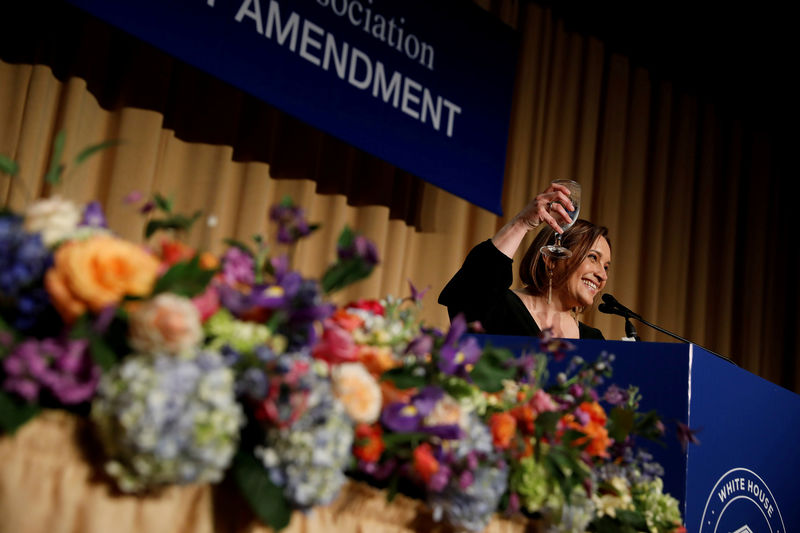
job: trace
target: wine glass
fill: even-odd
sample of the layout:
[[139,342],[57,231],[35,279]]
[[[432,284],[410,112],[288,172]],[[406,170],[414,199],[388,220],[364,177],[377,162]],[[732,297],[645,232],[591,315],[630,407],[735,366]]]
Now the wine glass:
[[[562,222],[558,225],[565,231],[571,227],[578,218],[580,210],[581,187],[580,184],[572,180],[555,180],[552,183],[564,186],[570,190],[569,198],[574,207],[574,211],[567,211],[570,217],[570,222]],[[561,245],[561,240],[562,234],[556,232],[556,240],[555,244],[543,246],[540,250],[542,254],[554,259],[564,259],[571,256],[572,252]],[[559,215],[556,219],[560,219]]]

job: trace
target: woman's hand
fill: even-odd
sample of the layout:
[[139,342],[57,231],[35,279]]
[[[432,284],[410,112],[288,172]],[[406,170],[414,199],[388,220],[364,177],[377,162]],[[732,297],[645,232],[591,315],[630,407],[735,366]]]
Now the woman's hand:
[[524,224],[528,230],[536,228],[541,222],[545,222],[559,233],[564,233],[556,217],[562,219],[564,223],[568,223],[572,220],[567,212],[575,209],[569,198],[570,190],[562,185],[553,183],[543,192],[530,201],[514,218],[511,223],[518,222]]
[[564,233],[558,223],[559,218],[565,222],[571,221],[567,210],[575,210],[569,199],[570,190],[561,184],[551,184],[548,188],[529,202],[529,204],[498,231],[492,239],[494,246],[509,258],[513,257],[527,232],[537,227],[541,222],[545,222],[553,228],[557,233]]

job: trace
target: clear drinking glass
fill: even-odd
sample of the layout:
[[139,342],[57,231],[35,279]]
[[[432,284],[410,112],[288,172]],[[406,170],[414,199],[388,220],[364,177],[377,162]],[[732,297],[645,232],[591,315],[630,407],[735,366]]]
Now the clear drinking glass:
[[[551,183],[563,185],[570,190],[569,198],[573,205],[575,211],[567,211],[570,216],[570,221],[559,223],[560,227],[565,231],[571,227],[578,218],[580,210],[581,190],[580,184],[572,180],[556,180]],[[556,233],[556,240],[555,244],[543,246],[540,250],[542,254],[555,259],[561,259],[570,257],[572,252],[561,245],[561,234]],[[560,220],[561,216],[556,216],[557,220]]]

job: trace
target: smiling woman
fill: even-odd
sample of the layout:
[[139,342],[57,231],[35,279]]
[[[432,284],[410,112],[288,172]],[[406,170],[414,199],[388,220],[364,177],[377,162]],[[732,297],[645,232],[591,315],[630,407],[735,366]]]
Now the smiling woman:
[[[472,249],[461,268],[445,287],[439,298],[439,303],[446,306],[451,319],[462,312],[469,322],[478,321],[486,333],[504,335],[538,335],[549,329],[554,336],[564,338],[604,338],[600,331],[578,321],[577,315],[591,305],[606,285],[611,259],[611,247],[607,228],[580,219],[562,235],[562,245],[573,252],[570,258],[554,260],[541,254],[542,247],[555,241],[556,231],[561,232],[557,220],[568,219],[573,206],[569,200],[569,190],[559,184],[551,184],[549,188],[535,198],[493,237]],[[524,286],[511,291],[513,257],[526,233],[543,223],[548,223],[535,237],[520,264],[520,278]]]

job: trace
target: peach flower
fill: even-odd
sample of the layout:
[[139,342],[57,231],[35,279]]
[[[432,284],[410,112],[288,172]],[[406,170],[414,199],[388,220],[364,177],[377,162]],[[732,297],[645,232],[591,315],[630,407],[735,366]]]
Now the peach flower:
[[199,345],[203,338],[203,334],[199,312],[191,300],[171,293],[162,293],[151,300],[144,302],[131,312],[129,318],[129,340],[132,347],[142,353],[151,353],[164,352],[176,355]]
[[460,404],[451,396],[445,394],[436,404],[431,412],[425,417],[425,424],[430,426],[451,425],[457,425],[462,428],[466,428],[467,414],[462,409]]
[[375,379],[361,363],[343,363],[333,367],[331,375],[334,395],[341,401],[351,418],[357,423],[373,424],[378,419],[382,405],[382,395],[380,387]]
[[108,235],[96,235],[86,240],[68,242],[58,248],[54,255],[54,264],[45,275],[45,286],[56,309],[68,324],[88,310],[97,312],[106,307],[120,302],[125,295],[145,297],[152,291],[159,267],[159,260],[137,245]]

